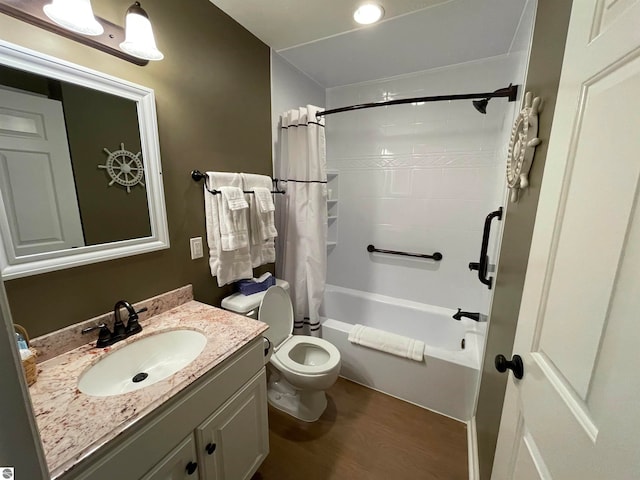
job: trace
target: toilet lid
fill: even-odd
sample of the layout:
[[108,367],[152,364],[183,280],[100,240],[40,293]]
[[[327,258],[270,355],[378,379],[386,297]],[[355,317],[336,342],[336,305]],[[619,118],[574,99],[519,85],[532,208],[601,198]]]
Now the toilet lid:
[[276,286],[272,286],[266,292],[261,302],[258,314],[258,320],[270,325],[265,335],[276,348],[279,345],[291,335],[293,327],[293,310],[291,301],[289,295],[282,287]]

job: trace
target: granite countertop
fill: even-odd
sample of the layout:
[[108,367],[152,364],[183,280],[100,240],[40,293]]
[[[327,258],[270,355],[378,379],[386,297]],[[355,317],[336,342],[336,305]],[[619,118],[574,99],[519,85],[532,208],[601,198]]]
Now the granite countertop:
[[[189,299],[180,305],[141,321],[144,331],[110,347],[98,349],[93,342],[46,360],[38,365],[39,376],[36,383],[29,388],[32,402],[51,478],[58,477],[176,394],[266,330],[268,326],[263,323]],[[164,331],[189,328],[203,333],[207,338],[207,344],[202,352],[194,361],[172,376],[141,389],[128,393],[106,397],[95,397],[87,395],[77,389],[77,380],[83,371],[109,353],[139,339]]]

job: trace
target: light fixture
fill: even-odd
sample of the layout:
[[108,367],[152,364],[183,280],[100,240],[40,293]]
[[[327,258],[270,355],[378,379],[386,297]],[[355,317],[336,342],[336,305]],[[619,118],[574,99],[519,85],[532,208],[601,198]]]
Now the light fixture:
[[375,3],[366,3],[359,6],[354,13],[353,17],[356,22],[363,25],[367,25],[375,23],[379,21],[383,17],[384,13],[384,9],[379,5]]
[[94,36],[101,35],[104,31],[103,26],[98,22],[94,16],[90,0],[52,0],[52,3],[45,5],[43,8],[44,13],[53,21],[57,24],[67,29],[80,34]]
[[125,41],[120,44],[120,48],[127,53],[139,58],[154,61],[161,60],[165,57],[158,49],[156,45],[150,21],[146,12],[137,0],[127,11],[125,21]]

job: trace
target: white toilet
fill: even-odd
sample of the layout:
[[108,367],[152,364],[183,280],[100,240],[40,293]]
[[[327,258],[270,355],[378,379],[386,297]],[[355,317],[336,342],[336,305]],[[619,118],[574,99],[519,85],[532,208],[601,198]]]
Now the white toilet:
[[261,300],[257,314],[259,320],[269,325],[269,329],[265,334],[271,345],[267,356],[269,373],[267,390],[269,403],[276,408],[306,422],[316,421],[323,413],[327,405],[325,390],[332,386],[337,379],[340,368],[340,353],[336,347],[324,339],[301,335],[292,335],[294,314],[290,298],[286,288],[289,284],[279,280],[276,285],[268,289],[265,293],[239,297],[235,295],[223,300],[222,304],[223,308],[245,314],[254,313],[256,306],[251,303]]

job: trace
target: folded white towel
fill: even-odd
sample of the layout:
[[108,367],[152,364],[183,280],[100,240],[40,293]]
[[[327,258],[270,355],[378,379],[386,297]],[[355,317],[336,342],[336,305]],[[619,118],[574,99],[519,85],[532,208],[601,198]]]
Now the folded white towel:
[[274,238],[278,235],[275,225],[274,218],[274,209],[271,211],[268,202],[265,206],[268,211],[262,212],[261,210],[259,197],[265,194],[271,204],[274,204],[271,197],[272,179],[264,175],[249,174],[241,173],[244,190],[256,192],[252,194],[247,194],[245,198],[247,199],[250,205],[249,212],[250,236],[250,247],[252,266],[255,267],[269,263],[274,263],[276,259]]
[[275,211],[275,206],[272,198],[272,194],[270,188],[260,187],[254,187],[253,191],[256,198],[259,207],[260,213],[266,213]]
[[249,206],[244,197],[243,188],[224,185],[217,188],[221,192],[218,196],[220,227],[222,246],[222,251],[232,251],[249,246],[249,238],[247,222],[247,212],[245,211]]
[[224,199],[227,203],[229,209],[233,211],[247,208],[250,206],[247,202],[244,197],[244,193],[242,189],[238,187],[225,186],[221,186],[219,189]]
[[[209,249],[209,262],[212,276],[217,277],[218,286],[222,286],[238,280],[252,277],[251,259],[248,245],[233,251],[223,251],[220,225],[220,217],[219,213],[221,204],[219,200],[220,195],[214,195],[208,192],[205,185],[204,192],[205,216],[206,224],[207,242]],[[207,182],[210,189],[220,189],[221,186],[231,185],[241,188],[241,183],[238,174],[217,172],[207,172]],[[239,211],[246,215],[246,209]]]
[[352,327],[347,339],[353,343],[402,357],[414,360],[419,362],[423,361],[425,344],[421,341],[381,330],[357,324]]

